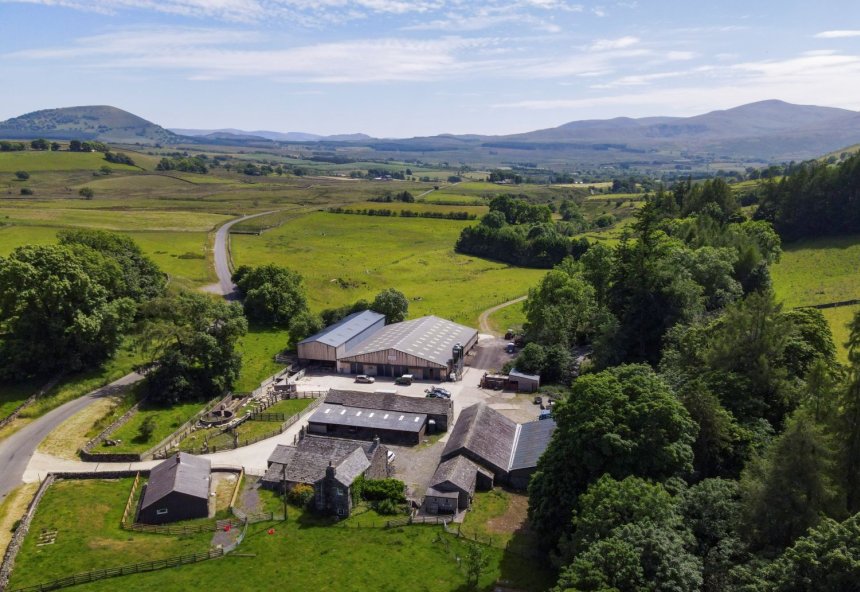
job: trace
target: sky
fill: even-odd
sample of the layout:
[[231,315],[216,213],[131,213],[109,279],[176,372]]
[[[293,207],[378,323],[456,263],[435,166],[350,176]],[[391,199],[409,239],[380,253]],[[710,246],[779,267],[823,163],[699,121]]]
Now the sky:
[[860,0],[711,0],[627,0],[621,1],[513,0],[0,0],[0,120],[43,108],[104,104],[120,107],[166,127],[290,131],[330,134],[363,132],[378,137],[407,137],[448,133],[506,134],[553,127],[571,120],[662,115],[687,116],[768,99],[860,110]]

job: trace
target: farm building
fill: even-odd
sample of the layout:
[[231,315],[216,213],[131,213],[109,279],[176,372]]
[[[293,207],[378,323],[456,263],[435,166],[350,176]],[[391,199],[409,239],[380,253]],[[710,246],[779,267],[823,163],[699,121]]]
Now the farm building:
[[335,367],[337,360],[344,356],[349,349],[355,347],[370,336],[374,335],[385,327],[385,316],[375,312],[366,310],[348,316],[318,333],[299,342],[297,346],[299,359],[303,362]]
[[268,460],[268,469],[262,481],[264,486],[273,489],[280,489],[285,485],[289,489],[301,484],[313,486],[314,490],[314,507],[318,512],[347,517],[352,509],[352,485],[360,475],[372,479],[380,479],[389,477],[388,450],[377,438],[370,442],[307,435],[294,446],[278,445]]
[[461,456],[465,457],[492,473],[496,481],[507,484],[518,489],[525,489],[540,457],[547,447],[555,429],[555,422],[551,420],[536,421],[518,425],[497,411],[479,402],[462,411],[442,454],[442,462]]
[[341,405],[322,404],[311,416],[308,421],[307,433],[368,440],[378,437],[386,443],[410,445],[418,444],[423,438],[426,432],[427,422],[427,414],[399,412],[376,409],[359,408]]
[[493,474],[460,454],[451,459],[440,463],[430,482],[430,485],[425,494],[424,506],[427,512],[432,514],[447,513],[454,513],[469,508],[476,489],[487,490],[491,489],[493,485]]
[[325,403],[333,405],[343,405],[358,408],[383,410],[396,412],[425,414],[428,418],[428,433],[445,432],[453,421],[453,402],[447,399],[410,397],[392,393],[376,392],[372,393],[359,391],[331,389],[326,396]]
[[510,387],[519,392],[534,392],[538,390],[540,386],[540,375],[527,374],[514,369],[509,372],[508,381]]
[[211,464],[209,460],[180,452],[164,461],[153,468],[143,493],[138,514],[138,522],[149,524],[160,524],[198,518],[206,518],[209,514],[209,504]]
[[435,316],[428,316],[386,326],[354,347],[349,348],[343,357],[338,358],[338,373],[365,374],[372,376],[398,376],[411,373],[416,379],[447,380],[452,373],[458,378],[462,372],[465,354],[477,343],[478,334],[476,330]]

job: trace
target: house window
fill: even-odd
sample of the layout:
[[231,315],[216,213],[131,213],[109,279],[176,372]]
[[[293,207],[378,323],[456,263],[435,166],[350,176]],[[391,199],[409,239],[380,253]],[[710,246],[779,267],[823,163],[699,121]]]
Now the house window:
[[336,493],[337,497],[343,497],[344,493],[345,493],[343,488],[339,487],[336,488]]
[[168,510],[167,508],[163,508],[161,509],[157,509],[155,514],[159,516],[168,514]]

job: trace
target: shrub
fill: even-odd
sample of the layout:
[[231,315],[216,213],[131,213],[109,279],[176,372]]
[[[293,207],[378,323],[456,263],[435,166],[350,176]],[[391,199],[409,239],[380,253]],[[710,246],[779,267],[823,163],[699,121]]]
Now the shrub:
[[87,187],[83,187],[78,192],[80,196],[85,198],[88,199],[92,199],[94,196],[94,192],[91,188]]
[[17,171],[15,174],[18,180],[26,180],[30,178],[30,176],[28,172],[24,171]]
[[375,511],[381,515],[395,515],[401,513],[401,507],[392,499],[384,499],[377,502],[373,505]]
[[391,478],[377,480],[371,479],[365,479],[361,486],[361,492],[362,498],[368,501],[377,501],[390,500],[396,503],[402,503],[406,501],[405,494],[405,482]]
[[289,502],[294,505],[300,507],[306,507],[313,500],[314,494],[314,490],[312,486],[305,484],[299,484],[289,491],[288,498]]
[[32,189],[24,187],[26,188],[20,188],[20,194],[23,195],[33,195],[34,191]]

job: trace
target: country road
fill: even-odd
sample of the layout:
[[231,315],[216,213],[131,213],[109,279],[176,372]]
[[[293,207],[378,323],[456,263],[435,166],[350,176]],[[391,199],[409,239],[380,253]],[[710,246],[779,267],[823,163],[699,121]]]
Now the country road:
[[230,255],[228,244],[230,228],[238,223],[261,216],[274,213],[274,210],[245,216],[230,221],[221,226],[216,233],[214,248],[214,266],[218,279],[218,283],[207,287],[207,291],[221,295],[229,300],[236,299],[236,287],[232,280],[232,275]]
[[[59,407],[36,419],[0,443],[0,501],[22,482],[22,478],[38,446],[58,426],[100,398],[107,396],[142,379],[141,375],[133,372],[116,381]],[[220,294],[229,299],[234,298],[236,288],[231,279],[230,256],[227,242],[230,228],[239,222],[267,214],[273,212],[265,212],[237,218],[225,224],[217,231],[214,252],[214,263],[219,282],[208,291]]]
[[79,398],[66,403],[28,424],[0,443],[0,500],[4,499],[9,492],[21,484],[22,477],[36,449],[49,433],[62,423],[100,398],[110,395],[142,379],[142,375],[131,373],[116,381]]
[[526,300],[528,296],[521,296],[521,297],[508,301],[490,308],[481,313],[479,317],[479,332],[483,334],[493,335],[498,337],[499,336],[497,332],[493,331],[489,323],[489,316],[501,309]]

